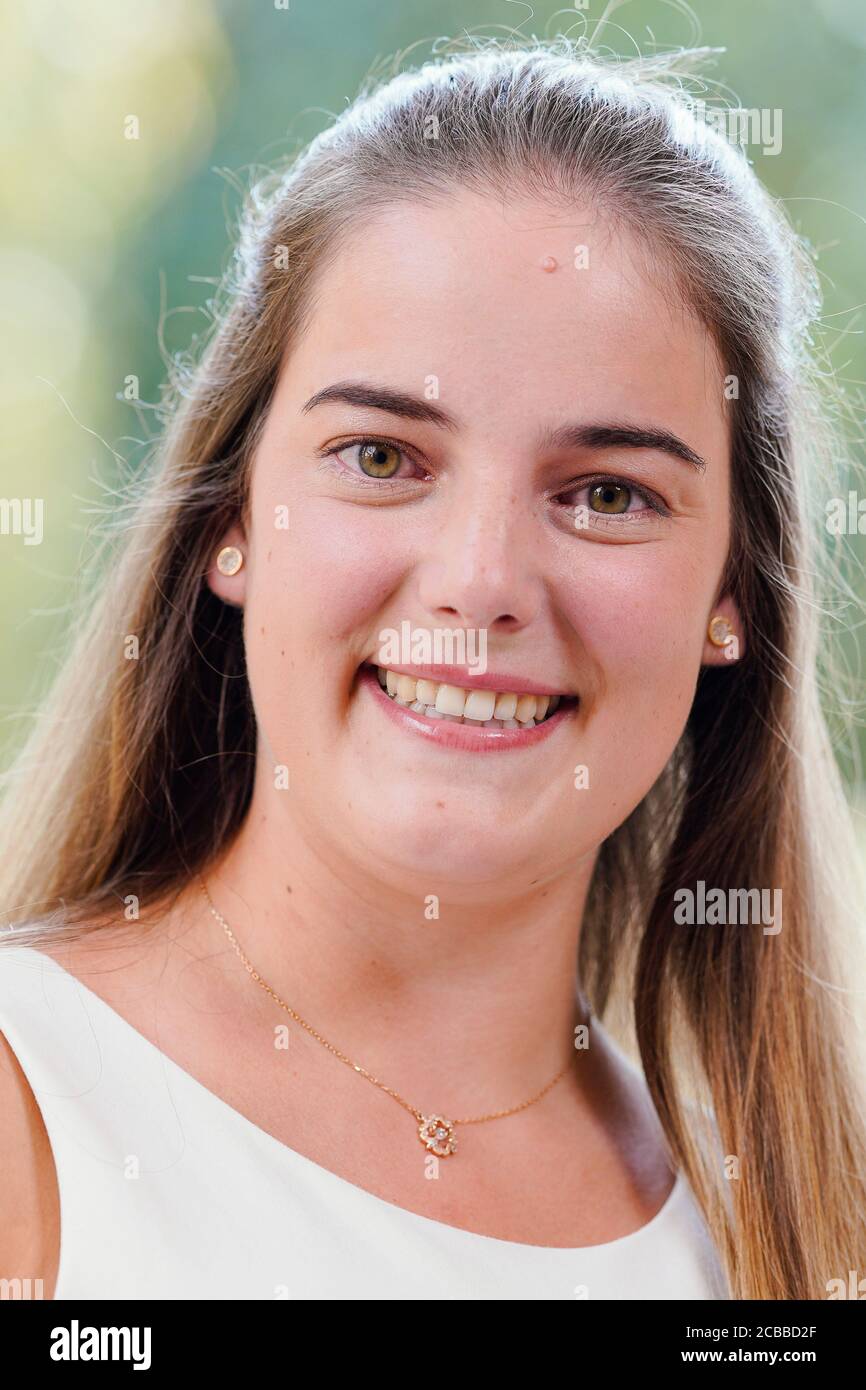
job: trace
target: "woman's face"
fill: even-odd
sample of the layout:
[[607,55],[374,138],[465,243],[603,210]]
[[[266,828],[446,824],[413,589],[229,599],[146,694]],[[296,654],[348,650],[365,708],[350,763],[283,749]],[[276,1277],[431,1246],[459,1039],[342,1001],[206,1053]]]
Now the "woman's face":
[[[270,816],[283,817],[333,864],[351,862],[421,892],[512,893],[572,869],[624,820],[660,775],[684,729],[702,662],[725,660],[706,638],[707,620],[720,609],[737,621],[732,605],[715,603],[729,543],[728,428],[723,374],[707,331],[649,271],[637,244],[586,208],[562,212],[534,202],[500,204],[462,191],[440,206],[396,205],[366,218],[319,280],[309,328],[284,364],[253,466],[248,528],[225,538],[243,544],[247,563],[237,576],[209,578],[223,598],[244,604],[248,670],[261,739],[255,798]],[[488,717],[489,693],[564,696],[550,724],[527,725],[528,704],[493,703],[517,728],[461,724],[438,715],[460,697],[439,694],[440,683],[477,692],[465,711]],[[396,668],[408,680],[391,700],[368,666]],[[427,669],[423,641],[434,659],[461,657],[460,633],[469,637],[462,671]],[[387,632],[408,634],[415,647],[384,648]],[[397,392],[404,406],[361,404]],[[419,710],[398,702],[421,695]],[[413,670],[431,685],[411,685]]]

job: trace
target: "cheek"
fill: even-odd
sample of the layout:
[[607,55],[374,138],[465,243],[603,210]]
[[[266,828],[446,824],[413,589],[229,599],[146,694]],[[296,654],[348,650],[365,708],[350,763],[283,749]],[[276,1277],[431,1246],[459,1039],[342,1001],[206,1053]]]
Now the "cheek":
[[295,651],[314,652],[316,662],[338,661],[348,654],[328,642],[365,637],[365,622],[373,622],[387,595],[394,591],[405,563],[399,554],[394,528],[384,510],[350,505],[324,497],[296,498],[289,507],[288,530],[273,528],[274,500],[264,491],[254,509],[254,546],[256,555],[252,602],[291,633]]
[[567,599],[568,616],[581,640],[589,688],[584,702],[589,774],[597,786],[605,785],[614,800],[635,805],[661,773],[683,731],[692,703],[701,661],[705,609],[710,600],[707,575],[699,576],[694,566],[664,556],[659,545],[640,548],[596,547],[605,555],[588,559],[581,589],[574,588]]
[[287,760],[310,757],[310,729],[318,720],[329,726],[343,714],[358,663],[375,652],[383,603],[398,587],[406,565],[383,510],[348,506],[325,498],[295,498],[288,504],[288,528],[273,524],[282,498],[261,484],[252,499],[252,560],[245,605],[245,637],[247,669],[258,722],[274,750]]

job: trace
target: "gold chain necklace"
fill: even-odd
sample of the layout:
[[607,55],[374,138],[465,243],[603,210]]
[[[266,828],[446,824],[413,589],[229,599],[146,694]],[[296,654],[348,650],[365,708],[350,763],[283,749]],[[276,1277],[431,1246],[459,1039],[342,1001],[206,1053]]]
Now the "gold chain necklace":
[[254,968],[241,949],[229,925],[214,905],[204,880],[199,876],[199,883],[211,913],[222,927],[245,968],[255,982],[261,986],[278,1005],[336,1057],[390,1096],[415,1117],[418,1124],[418,1136],[425,1148],[438,1157],[445,1157],[453,1154],[457,1149],[456,1126],[481,1123],[518,1113],[540,1100],[569,1069],[571,1059],[561,1070],[537,1095],[515,1107],[479,1117],[451,1120],[437,1114],[426,1115],[360,1065],[355,1063],[326,1040],[275,993]]

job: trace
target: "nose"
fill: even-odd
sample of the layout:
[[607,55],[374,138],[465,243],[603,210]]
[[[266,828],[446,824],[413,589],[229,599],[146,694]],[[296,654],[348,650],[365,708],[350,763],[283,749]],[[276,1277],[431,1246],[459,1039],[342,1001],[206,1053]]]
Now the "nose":
[[463,626],[506,633],[518,631],[530,624],[538,612],[543,585],[537,570],[537,548],[532,543],[529,502],[492,485],[488,475],[485,488],[477,487],[454,497],[434,545],[422,567],[419,582],[419,597],[426,610],[435,620],[459,621]]

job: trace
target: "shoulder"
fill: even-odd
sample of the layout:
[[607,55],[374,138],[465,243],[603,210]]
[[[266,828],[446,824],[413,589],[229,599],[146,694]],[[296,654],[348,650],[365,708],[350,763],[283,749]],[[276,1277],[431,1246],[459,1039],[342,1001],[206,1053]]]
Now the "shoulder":
[[56,1167],[49,1136],[37,1096],[28,1077],[28,1069],[39,1073],[48,1050],[57,1043],[45,1032],[45,1007],[51,1007],[44,972],[56,965],[112,1004],[125,992],[138,993],[142,985],[157,972],[166,929],[106,923],[88,926],[76,940],[52,939],[51,929],[34,934],[26,929],[3,933],[0,943],[0,1172],[0,1279],[42,1278],[45,1298],[52,1298],[59,1260],[60,1204]]
[[4,1033],[0,1031],[0,1165],[4,1179],[0,1186],[0,1277],[11,1280],[35,1275],[44,1279],[47,1285],[56,1273],[55,1243],[59,1238],[60,1215],[57,1182],[50,1144],[39,1106],[16,1054]]
[[159,972],[174,944],[182,944],[188,920],[179,910],[153,909],[133,921],[111,916],[92,918],[85,923],[66,923],[56,928],[49,925],[32,928],[26,924],[0,936],[0,972],[6,963],[23,964],[29,972],[37,971],[41,965],[51,962],[99,994],[110,995],[114,987],[139,984]]

